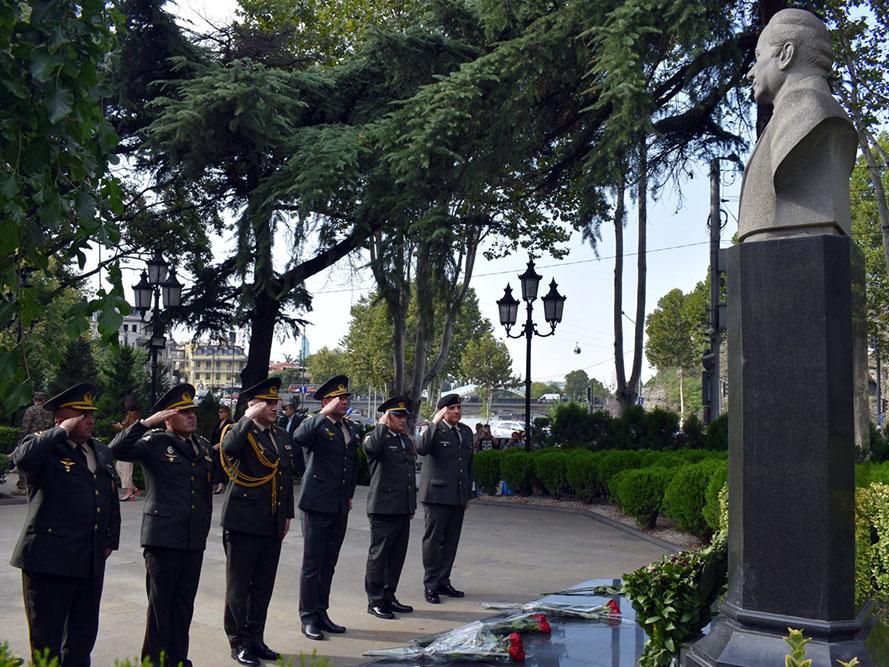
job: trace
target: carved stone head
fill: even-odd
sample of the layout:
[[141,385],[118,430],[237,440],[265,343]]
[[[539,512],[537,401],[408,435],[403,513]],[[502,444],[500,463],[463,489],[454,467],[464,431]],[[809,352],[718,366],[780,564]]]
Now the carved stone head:
[[760,35],[756,49],[756,61],[746,76],[753,84],[754,99],[761,104],[772,105],[786,82],[814,76],[827,78],[833,62],[830,34],[823,22],[810,12],[798,9],[784,9],[775,14]]

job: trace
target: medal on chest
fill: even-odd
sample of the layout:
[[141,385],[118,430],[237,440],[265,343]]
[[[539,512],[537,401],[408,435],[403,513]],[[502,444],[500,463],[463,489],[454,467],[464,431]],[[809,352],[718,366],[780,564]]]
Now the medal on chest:
[[70,474],[71,468],[77,463],[70,459],[65,458],[60,460],[61,464],[65,467],[65,472]]
[[174,463],[177,457],[174,447],[171,445],[167,447],[165,455],[169,462]]

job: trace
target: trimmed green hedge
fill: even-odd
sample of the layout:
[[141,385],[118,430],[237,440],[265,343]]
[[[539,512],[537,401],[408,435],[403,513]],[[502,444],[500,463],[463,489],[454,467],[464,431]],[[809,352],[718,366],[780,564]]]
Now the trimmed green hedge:
[[0,484],[3,484],[12,465],[10,458],[4,454],[0,454]]
[[597,462],[600,455],[586,450],[570,450],[566,459],[566,478],[570,490],[584,501],[589,502],[596,496],[597,488]]
[[502,479],[501,470],[501,461],[502,451],[492,449],[479,452],[474,455],[474,473],[475,481],[478,486],[484,493],[491,494],[495,492],[498,482]]
[[708,539],[712,531],[704,518],[703,511],[705,503],[705,492],[712,476],[719,462],[707,460],[699,463],[683,467],[677,470],[664,491],[663,512],[673,521],[679,529],[693,534],[704,539]]
[[705,501],[703,509],[703,518],[710,529],[715,533],[720,529],[720,493],[722,489],[727,487],[728,468],[727,464],[714,466],[709,482],[705,490]]
[[508,450],[502,456],[500,461],[502,478],[515,493],[526,494],[530,491],[530,487],[532,482],[533,466],[532,454],[517,449],[515,450]]
[[533,456],[533,471],[536,479],[548,494],[558,496],[568,490],[567,469],[566,465],[568,458],[561,450],[550,449],[541,451]]
[[643,453],[638,451],[612,450],[601,453],[597,468],[597,475],[600,487],[603,491],[602,495],[613,496],[613,491],[610,485],[612,478],[618,473],[624,470],[643,467]]
[[625,513],[634,518],[641,528],[653,528],[661,509],[666,486],[673,474],[670,469],[659,467],[644,468],[624,470],[613,477],[610,485],[614,492],[614,497],[618,505]]

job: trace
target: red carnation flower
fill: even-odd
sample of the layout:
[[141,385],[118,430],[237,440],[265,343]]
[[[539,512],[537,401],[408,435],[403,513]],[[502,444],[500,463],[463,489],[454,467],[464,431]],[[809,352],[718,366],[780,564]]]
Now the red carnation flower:
[[538,623],[539,631],[547,634],[551,632],[551,627],[545,615],[540,613],[534,614],[534,618]]
[[620,616],[621,614],[619,605],[614,599],[610,599],[607,603],[607,605],[610,611],[610,615],[615,616]]
[[511,660],[517,662],[523,662],[525,659],[525,655],[521,635],[517,632],[513,632],[508,637],[510,644],[508,651]]

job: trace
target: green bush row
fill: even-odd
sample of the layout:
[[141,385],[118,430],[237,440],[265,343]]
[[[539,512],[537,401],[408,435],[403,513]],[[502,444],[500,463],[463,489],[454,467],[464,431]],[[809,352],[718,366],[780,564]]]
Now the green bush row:
[[689,449],[727,450],[727,415],[723,415],[705,428],[696,416],[689,417],[681,429],[678,414],[658,408],[646,412],[641,406],[631,406],[618,418],[601,411],[589,413],[585,405],[570,402],[558,404],[551,409],[551,431],[546,444],[555,445],[565,448],[583,448],[595,451],[615,449],[630,450],[652,449],[657,451]]
[[[715,530],[718,517],[718,493],[725,481],[727,464],[724,453],[698,450],[663,451],[643,450],[612,450],[593,452],[583,449],[567,449],[549,448],[530,453],[519,450],[492,450],[476,453],[474,461],[475,479],[482,492],[494,493],[499,481],[503,480],[515,493],[526,494],[533,491],[558,496],[566,493],[575,495],[586,501],[611,499],[643,527],[653,527],[661,511],[674,521],[679,528],[705,538]],[[717,487],[711,480],[718,476],[721,482]],[[711,505],[711,519],[704,509]]]

